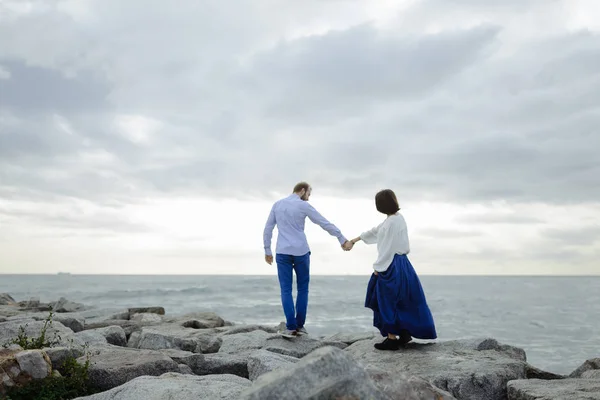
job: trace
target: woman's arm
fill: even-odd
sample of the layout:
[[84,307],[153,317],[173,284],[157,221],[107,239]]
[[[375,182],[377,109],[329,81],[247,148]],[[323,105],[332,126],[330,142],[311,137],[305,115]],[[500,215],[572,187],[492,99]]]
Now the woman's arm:
[[367,231],[362,233],[359,237],[353,239],[354,244],[355,243],[361,240],[366,244],[376,244],[377,242],[377,236],[381,225],[379,225]]

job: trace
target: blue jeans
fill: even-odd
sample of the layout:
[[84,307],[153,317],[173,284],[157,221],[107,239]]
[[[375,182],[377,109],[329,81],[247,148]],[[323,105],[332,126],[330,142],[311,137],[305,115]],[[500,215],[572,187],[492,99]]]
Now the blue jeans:
[[[276,260],[281,293],[281,300],[286,319],[286,326],[288,330],[295,330],[304,327],[307,312],[310,275],[310,251],[306,254],[301,256],[297,256],[281,254],[276,254]],[[297,297],[295,307],[292,293],[293,275],[291,271],[295,271],[297,283]]]

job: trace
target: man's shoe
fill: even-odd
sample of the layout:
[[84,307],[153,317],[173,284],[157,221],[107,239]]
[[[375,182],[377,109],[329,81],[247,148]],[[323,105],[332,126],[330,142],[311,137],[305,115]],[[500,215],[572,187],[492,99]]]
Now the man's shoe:
[[379,350],[390,350],[394,351],[399,349],[403,343],[399,340],[394,340],[387,338],[383,341],[383,342],[374,344],[374,347]]
[[307,330],[303,327],[299,328],[298,328],[296,332],[297,332],[298,335],[304,335],[308,334]]
[[283,330],[277,331],[279,332],[277,333],[284,337],[289,338],[293,338],[297,336],[298,335],[296,330],[290,330],[287,329]]

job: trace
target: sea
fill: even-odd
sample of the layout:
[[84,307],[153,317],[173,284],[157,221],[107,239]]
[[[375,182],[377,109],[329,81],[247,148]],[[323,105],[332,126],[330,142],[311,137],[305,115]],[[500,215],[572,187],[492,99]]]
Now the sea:
[[[600,277],[530,276],[420,276],[421,281],[435,321],[439,341],[491,337],[503,343],[524,348],[530,364],[550,372],[568,374],[588,359],[600,357]],[[0,275],[0,293],[9,293],[18,301],[36,297],[47,303],[62,297],[98,308],[119,310],[136,306],[163,306],[167,314],[180,315],[195,311],[213,311],[228,321],[237,323],[278,325],[284,319],[276,276],[249,276],[81,275],[58,274],[54,275]],[[378,332],[372,325],[372,312],[364,307],[365,293],[369,276],[325,276],[315,275],[311,277],[308,315],[306,327],[311,335],[326,335],[342,332]]]

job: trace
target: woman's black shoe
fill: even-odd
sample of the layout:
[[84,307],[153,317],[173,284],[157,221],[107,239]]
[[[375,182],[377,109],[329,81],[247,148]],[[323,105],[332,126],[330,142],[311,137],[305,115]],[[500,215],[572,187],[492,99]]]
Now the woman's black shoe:
[[398,350],[401,346],[402,345],[401,340],[394,340],[387,338],[383,341],[384,342],[374,344],[374,347],[379,350]]
[[412,337],[408,331],[406,330],[402,330],[400,333],[400,337],[399,341],[400,341],[403,346],[411,341],[412,341]]

